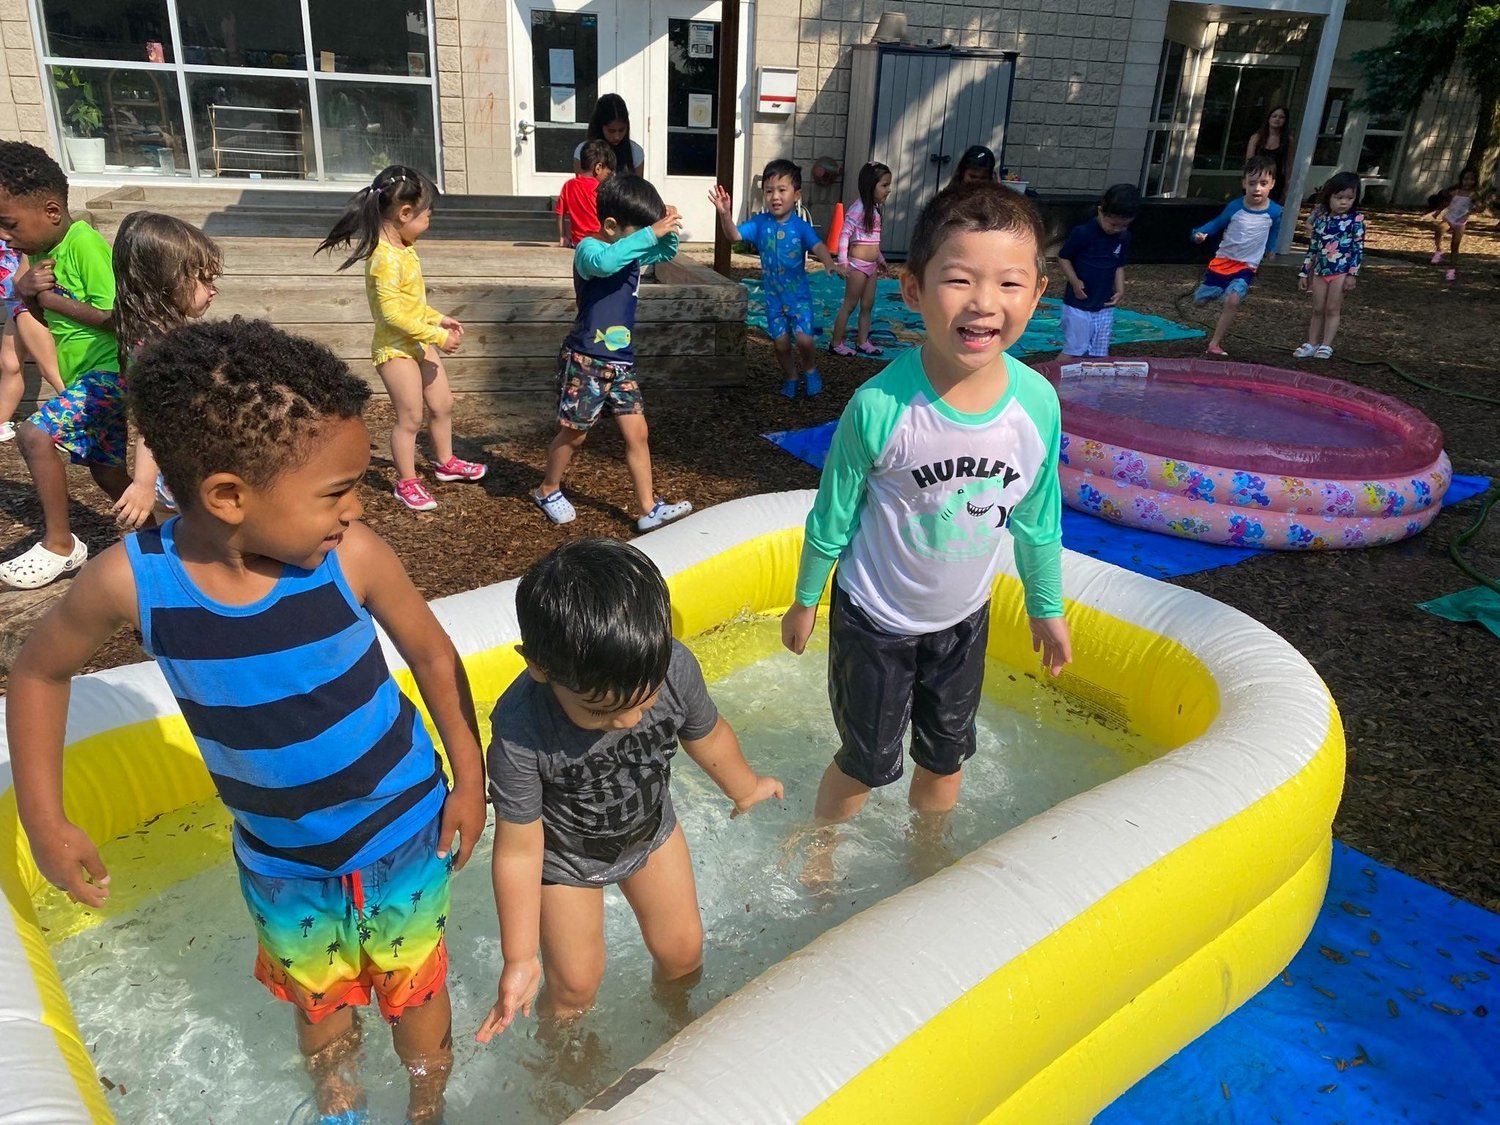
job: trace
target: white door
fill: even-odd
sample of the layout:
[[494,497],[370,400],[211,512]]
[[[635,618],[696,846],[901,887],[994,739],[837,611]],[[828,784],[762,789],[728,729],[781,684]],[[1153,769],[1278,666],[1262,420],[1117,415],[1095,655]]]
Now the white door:
[[648,174],[666,202],[679,208],[684,218],[684,241],[713,241],[716,214],[707,197],[716,175],[720,68],[723,62],[720,35],[720,3],[701,0],[654,0],[650,5],[650,42],[646,53],[649,120],[647,147]]
[[573,174],[573,151],[583,139],[598,96],[612,92],[622,95],[631,113],[631,137],[644,147],[647,117],[642,54],[646,29],[637,18],[638,0],[515,0],[511,12],[511,63],[515,134],[515,183],[519,195],[555,195]]

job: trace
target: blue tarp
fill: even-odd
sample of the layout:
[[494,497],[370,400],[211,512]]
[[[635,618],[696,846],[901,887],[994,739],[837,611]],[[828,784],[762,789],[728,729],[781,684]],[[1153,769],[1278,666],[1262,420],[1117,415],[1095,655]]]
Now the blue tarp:
[[1390,1122],[1476,1123],[1500,1121],[1500,916],[1463,902],[1335,842],[1329,893],[1309,939],[1285,972],[1233,1014],[1147,1076],[1096,1118],[1096,1125],[1199,1125],[1203,1123],[1340,1122],[1356,1125]]
[[[877,283],[877,297],[872,310],[872,341],[886,350],[887,359],[920,342],[925,331],[920,315],[907,308],[901,299],[898,280],[881,278]],[[1113,338],[1116,344],[1151,342],[1204,337],[1203,330],[1163,318],[1122,308],[1115,313]],[[1019,341],[1008,350],[1017,355],[1060,351],[1063,343],[1060,321],[1062,302],[1054,298],[1044,298]],[[808,274],[815,310],[815,324],[825,338],[831,329],[844,297],[844,281],[823,271]],[[746,324],[764,333],[767,329],[763,284],[758,278],[743,281],[749,296]],[[856,325],[851,319],[848,329],[851,346]]]
[[[1151,577],[1165,579],[1231,565],[1268,552],[1195,541],[1119,525],[1066,507],[1063,514],[1063,542],[1067,548]],[[831,421],[811,428],[766,434],[766,438],[807,464],[822,468],[836,423]],[[1443,502],[1444,507],[1469,498],[1489,488],[1489,478],[1455,475]]]

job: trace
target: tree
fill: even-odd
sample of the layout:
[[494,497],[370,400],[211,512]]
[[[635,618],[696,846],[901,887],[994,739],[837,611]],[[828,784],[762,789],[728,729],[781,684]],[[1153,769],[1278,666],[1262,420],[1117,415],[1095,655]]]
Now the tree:
[[1418,108],[1425,94],[1445,80],[1458,63],[1478,89],[1480,102],[1476,130],[1466,162],[1480,170],[1480,183],[1490,183],[1497,147],[1500,110],[1500,3],[1486,3],[1475,0],[1390,0],[1388,5],[1394,29],[1387,43],[1354,56],[1366,73],[1365,103],[1378,113],[1409,113]]

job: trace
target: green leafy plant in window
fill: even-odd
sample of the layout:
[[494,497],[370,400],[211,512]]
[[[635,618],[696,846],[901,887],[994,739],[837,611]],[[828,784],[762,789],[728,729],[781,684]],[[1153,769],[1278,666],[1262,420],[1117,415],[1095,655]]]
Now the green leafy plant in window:
[[82,138],[92,138],[98,134],[102,126],[102,111],[94,93],[92,84],[81,76],[76,68],[59,68],[54,71],[54,84],[60,95],[62,118],[76,136]]

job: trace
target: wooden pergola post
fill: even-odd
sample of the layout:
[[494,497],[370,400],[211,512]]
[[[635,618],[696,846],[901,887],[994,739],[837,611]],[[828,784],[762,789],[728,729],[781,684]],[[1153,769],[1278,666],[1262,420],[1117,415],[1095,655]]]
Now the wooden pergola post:
[[[720,57],[718,96],[716,181],[737,195],[737,189],[734,178],[735,158],[735,127],[739,85],[738,66],[740,28],[740,0],[721,0]],[[717,220],[714,225],[714,271],[729,278],[731,245]]]

